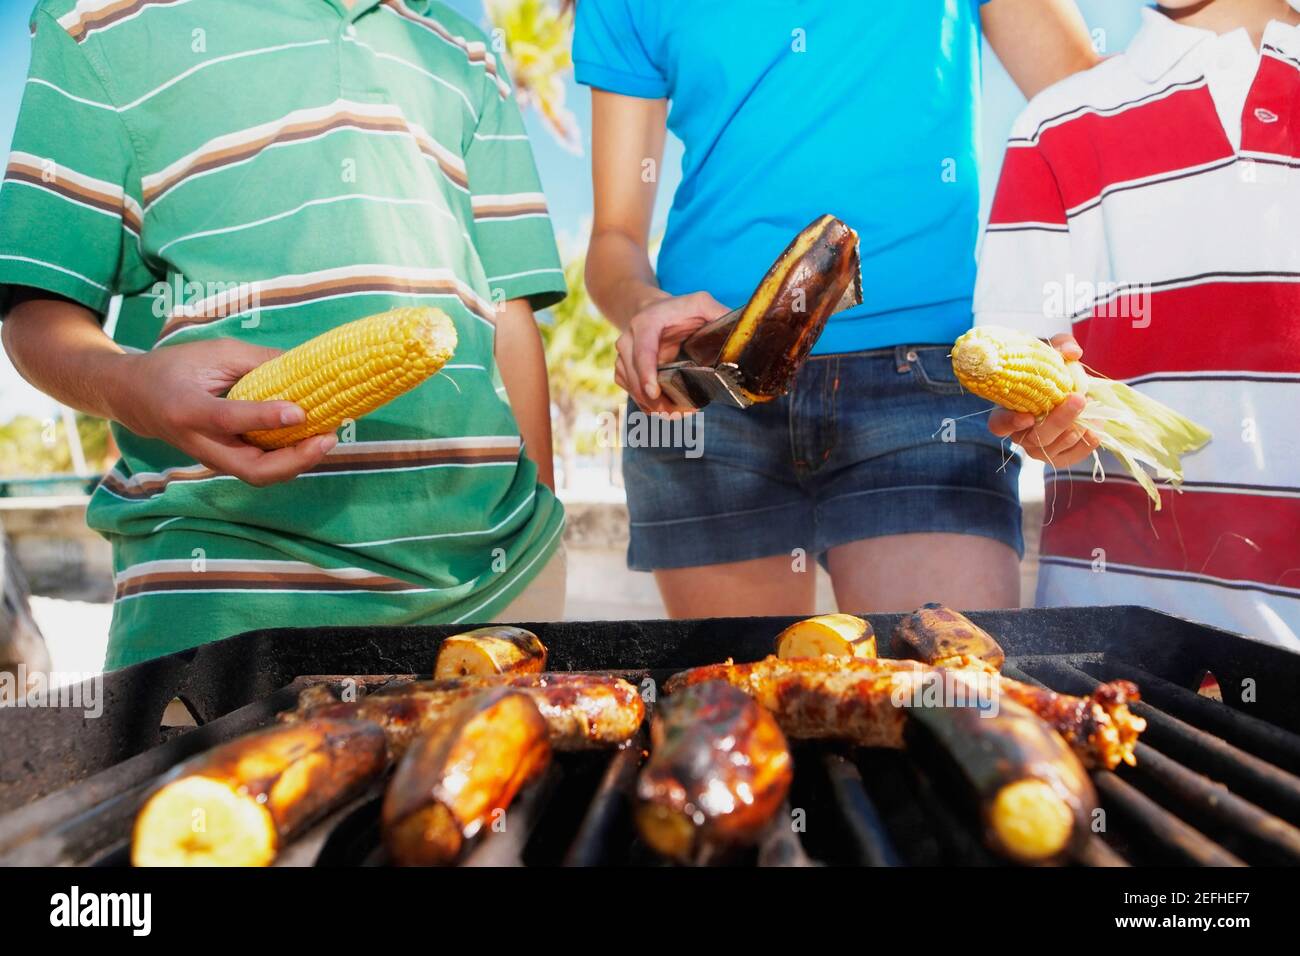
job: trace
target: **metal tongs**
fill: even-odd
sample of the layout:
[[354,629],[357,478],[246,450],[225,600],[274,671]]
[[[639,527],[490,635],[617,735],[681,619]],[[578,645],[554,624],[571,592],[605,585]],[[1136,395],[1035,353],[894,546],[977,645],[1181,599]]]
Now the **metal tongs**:
[[[769,330],[762,338],[750,331],[749,345],[728,349],[739,323],[754,300],[698,329],[682,343],[676,359],[659,367],[659,389],[679,408],[702,408],[714,401],[735,408],[750,408],[755,402],[787,393],[815,340],[831,317],[862,304],[862,274],[858,262],[858,234],[833,216],[821,216],[799,234],[772,267],[754,294],[756,298],[777,277],[779,291],[761,321],[761,328]],[[788,291],[807,292],[807,303],[801,293],[798,308]],[[847,282],[838,300],[827,302],[842,282]],[[806,332],[810,341],[801,342],[787,334],[793,330],[797,337]],[[826,280],[829,289],[819,290],[820,280]],[[733,361],[723,362],[723,354]]]
[[[719,362],[719,355],[744,310],[742,306],[700,328],[684,341],[676,361],[658,367],[658,382],[663,394],[676,405],[685,408],[701,408],[713,402],[743,409],[753,406],[754,402],[741,387],[741,369],[733,363]],[[860,277],[850,284],[830,314],[832,316],[861,305],[863,301]]]

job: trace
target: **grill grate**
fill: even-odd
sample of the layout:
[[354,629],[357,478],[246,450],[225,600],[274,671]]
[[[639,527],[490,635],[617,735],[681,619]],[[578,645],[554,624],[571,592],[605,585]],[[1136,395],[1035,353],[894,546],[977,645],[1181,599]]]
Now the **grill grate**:
[[[1276,721],[1202,697],[1190,689],[1209,668],[1230,688],[1245,678],[1259,682],[1259,694],[1292,693],[1300,674],[1300,659],[1267,646],[1136,609],[1077,609],[1094,612],[1065,654],[1062,621],[1046,611],[972,616],[1008,647],[1007,676],[1070,693],[1087,694],[1099,681],[1125,677],[1139,684],[1145,701],[1135,711],[1149,722],[1134,767],[1093,773],[1105,813],[1105,830],[1090,841],[1073,862],[1093,866],[1171,864],[1229,866],[1300,863],[1300,743],[1294,714],[1281,705],[1258,710]],[[141,797],[159,775],[180,760],[270,721],[293,702],[304,684],[338,677],[296,677],[313,661],[334,674],[374,672],[378,663],[403,672],[360,678],[371,686],[426,668],[443,629],[404,629],[391,631],[323,632],[341,643],[322,654],[301,646],[276,655],[281,668],[259,671],[247,655],[236,669],[229,656],[265,640],[280,643],[302,636],[297,632],[246,635],[156,664],[201,717],[207,703],[237,697],[229,682],[255,674],[244,705],[161,745],[115,760],[127,732],[156,723],[166,696],[153,716],[136,701],[133,712],[104,712],[117,729],[95,729],[118,743],[61,768],[71,779],[0,817],[0,864],[126,864],[130,827]],[[858,865],[1002,865],[984,846],[968,808],[945,789],[942,775],[911,754],[803,742],[794,746],[796,773],[788,805],[762,843],[728,861],[759,866]],[[621,751],[557,755],[548,774],[522,793],[510,811],[505,832],[486,834],[461,865],[651,865],[659,862],[635,837],[627,798],[645,747],[644,736]],[[558,669],[605,670],[617,660],[647,665],[645,669],[613,671],[635,683],[729,656],[757,659],[788,620],[537,626]],[[383,787],[377,786],[317,823],[282,853],[277,866],[384,864],[377,825]],[[0,715],[0,750],[60,715],[17,711]],[[148,675],[133,667],[106,680],[110,698]],[[1130,642],[1106,646],[1088,638],[1108,630],[1124,622]],[[1132,635],[1163,631],[1173,649],[1145,646]],[[894,618],[873,617],[878,634],[888,634]],[[35,764],[32,772],[49,785],[56,772]],[[73,738],[48,740],[46,750],[79,743]],[[281,678],[279,689],[256,685]]]

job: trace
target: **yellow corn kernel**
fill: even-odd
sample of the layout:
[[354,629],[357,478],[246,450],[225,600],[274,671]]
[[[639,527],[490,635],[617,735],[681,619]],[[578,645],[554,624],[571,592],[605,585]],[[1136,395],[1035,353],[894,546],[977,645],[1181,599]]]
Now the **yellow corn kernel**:
[[1078,388],[1078,381],[1069,369],[1065,360],[1055,348],[1024,332],[990,326],[972,328],[958,339],[952,351],[953,368],[959,382],[968,391],[1013,411],[1033,414],[1037,418],[1048,414]]
[[248,372],[229,390],[228,399],[296,402],[307,414],[302,425],[246,433],[245,440],[264,449],[282,448],[317,434],[332,432],[345,421],[366,415],[437,373],[452,356],[458,341],[453,322],[441,310],[424,307],[398,308],[341,325],[294,348]]

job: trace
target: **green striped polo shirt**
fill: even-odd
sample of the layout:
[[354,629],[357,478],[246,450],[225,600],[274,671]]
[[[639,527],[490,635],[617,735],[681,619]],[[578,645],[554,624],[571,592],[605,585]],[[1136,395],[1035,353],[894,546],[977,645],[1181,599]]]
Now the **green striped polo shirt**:
[[562,535],[563,510],[526,458],[493,356],[494,318],[501,302],[523,297],[540,309],[563,297],[564,280],[535,165],[505,70],[478,28],[442,4],[421,0],[291,0],[44,0],[32,15],[33,59],[0,197],[0,295],[16,284],[50,290],[104,314],[114,294],[124,296],[112,335],[126,349],[147,350],[224,336],[284,349],[347,321],[402,305],[434,304],[454,318],[460,346],[444,373],[342,430],[340,443],[320,466],[290,482],[261,489],[210,471],[172,447],[115,428],[122,457],[92,496],[87,520],[113,543],[117,594],[107,665],[116,667],[255,627],[352,623],[397,624],[488,620],[501,611],[546,563]]

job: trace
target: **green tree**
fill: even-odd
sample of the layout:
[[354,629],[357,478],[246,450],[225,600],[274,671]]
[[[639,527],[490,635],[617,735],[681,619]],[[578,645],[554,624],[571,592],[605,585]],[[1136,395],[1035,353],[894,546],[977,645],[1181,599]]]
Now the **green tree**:
[[576,255],[565,265],[565,275],[568,293],[564,301],[548,310],[540,327],[545,346],[552,401],[556,411],[554,426],[555,452],[561,460],[565,484],[572,484],[579,446],[578,423],[581,416],[616,409],[623,394],[613,381],[618,331],[600,316],[591,302],[585,287],[585,259]]
[[521,108],[535,107],[559,143],[572,153],[581,155],[581,132],[575,116],[565,105],[566,93],[565,80],[572,67],[570,42],[574,11],[570,2],[555,3],[550,0],[485,0],[484,7],[496,31],[492,37],[494,53],[502,54],[509,71],[516,98]]
[[[62,421],[58,419],[41,420],[31,416],[19,416],[0,426],[0,473],[7,477],[30,477],[73,473],[73,464]],[[106,421],[77,413],[76,422],[88,468],[93,472],[103,472],[110,468],[117,456]]]

